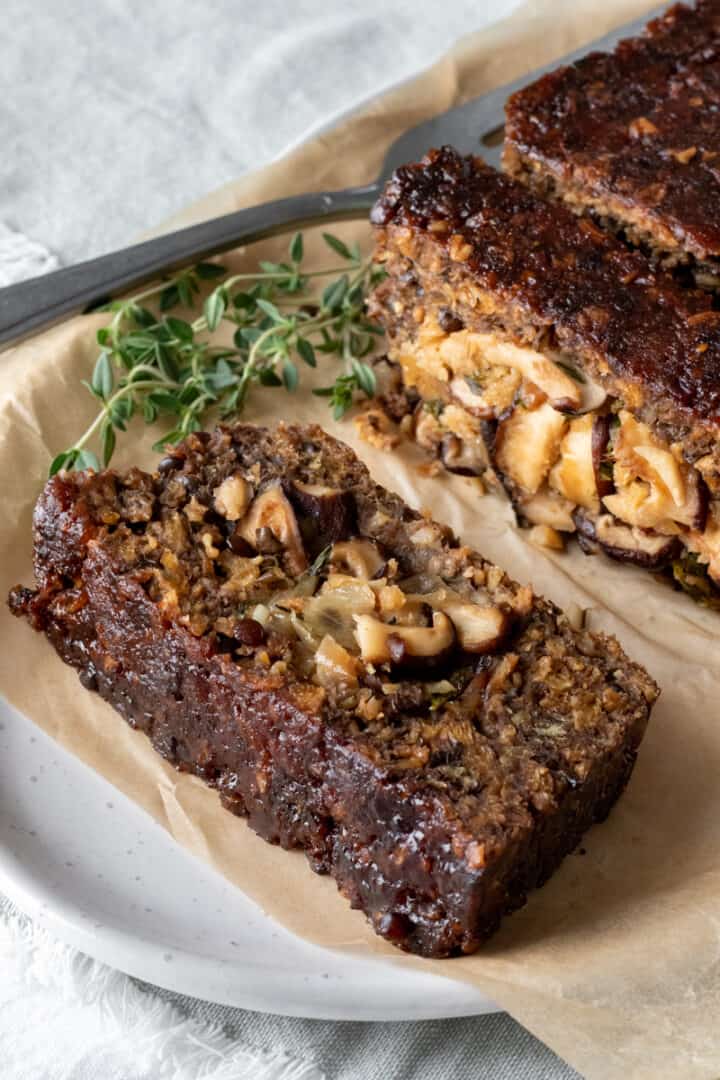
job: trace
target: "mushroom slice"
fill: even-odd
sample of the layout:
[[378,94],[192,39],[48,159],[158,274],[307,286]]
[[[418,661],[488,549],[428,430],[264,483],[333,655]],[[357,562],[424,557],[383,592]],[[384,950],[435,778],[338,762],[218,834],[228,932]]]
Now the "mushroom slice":
[[384,623],[370,615],[354,615],[356,637],[362,659],[368,663],[379,664],[391,662],[400,665],[416,659],[436,660],[447,654],[455,642],[455,632],[452,621],[443,613],[436,611],[433,615],[433,624],[429,627],[411,627],[395,626]]
[[561,441],[567,426],[567,419],[546,402],[533,410],[516,407],[510,416],[499,424],[495,442],[495,457],[499,469],[525,491],[530,494],[537,492],[557,459]]
[[626,409],[619,413],[620,427],[615,437],[613,449],[615,460],[614,476],[617,492],[604,498],[607,509],[615,516],[633,525],[673,533],[677,531],[674,522],[700,531],[704,527],[708,503],[706,486],[699,473],[672,451],[666,443],[656,437],[648,425],[638,420]]
[[589,377],[587,373],[579,368],[572,356],[562,352],[549,351],[548,356],[560,370],[568,375],[577,385],[580,400],[578,405],[571,405],[556,400],[553,405],[561,411],[583,415],[600,409],[604,404],[608,396],[606,391],[602,385]]
[[680,549],[680,543],[676,537],[670,537],[648,532],[636,527],[630,527],[617,521],[611,514],[602,514],[595,519],[579,509],[575,515],[579,539],[584,550],[591,551],[598,547],[610,557],[619,561],[629,562],[647,569],[656,570],[661,569],[677,556]]
[[583,400],[582,385],[578,380],[565,373],[552,358],[534,350],[523,348],[515,365],[529,381],[533,383],[543,392],[554,407],[562,411],[578,411],[582,406]]
[[580,547],[585,554],[594,555],[598,553],[600,549],[595,530],[596,517],[578,508],[573,512],[573,519],[575,524],[577,540]]
[[451,620],[455,628],[460,646],[465,651],[478,654],[483,654],[495,651],[506,637],[511,625],[511,618],[498,608],[493,606],[482,606],[472,603],[448,601],[443,604],[443,611]]
[[[355,514],[354,500],[351,493],[319,484],[308,484],[294,481],[285,488],[293,505],[302,518],[310,519],[322,546],[343,539],[352,533]],[[305,525],[305,521],[301,521],[301,527]]]
[[609,454],[611,427],[611,418],[609,414],[596,414],[593,418],[593,422],[591,442],[592,460],[597,494],[601,498],[614,492],[613,468],[612,461]]
[[573,410],[580,407],[582,398],[579,383],[568,375],[548,356],[528,347],[497,339],[492,335],[478,335],[490,339],[485,348],[485,354],[491,363],[504,363],[516,369],[528,380],[536,385],[555,406]]
[[482,440],[479,436],[471,442],[464,440],[453,434],[446,434],[440,444],[440,457],[445,468],[450,472],[466,476],[481,476],[486,470],[489,463],[487,451]]
[[596,486],[592,444],[593,434],[593,418],[591,413],[571,420],[568,430],[561,441],[559,459],[549,474],[549,484],[571,502],[595,511],[599,511],[599,502]]
[[417,596],[406,593],[396,585],[383,584],[377,591],[377,608],[382,617],[392,620],[394,625],[411,626],[426,626],[430,609],[421,596]]
[[673,535],[679,531],[678,527],[673,521],[674,503],[667,491],[660,487],[641,480],[636,480],[626,486],[619,487],[615,493],[603,499],[604,505],[611,515],[628,525],[642,529],[651,529]]
[[385,560],[376,546],[372,541],[365,539],[354,539],[333,544],[330,556],[330,563],[347,569],[355,577],[369,580],[375,577],[385,566]]
[[329,634],[324,636],[318,647],[315,655],[316,671],[316,678],[319,684],[327,688],[343,685],[347,687],[356,686],[358,681],[358,661]]
[[647,462],[650,470],[654,472],[667,489],[676,506],[682,507],[686,499],[686,484],[679,464],[670,451],[652,446],[635,446],[635,453]]
[[307,561],[297,521],[292,506],[279,486],[274,486],[267,489],[253,500],[247,513],[237,526],[235,532],[257,551],[259,530],[267,529],[281,544],[286,554],[288,566],[291,572],[300,575],[307,567]]

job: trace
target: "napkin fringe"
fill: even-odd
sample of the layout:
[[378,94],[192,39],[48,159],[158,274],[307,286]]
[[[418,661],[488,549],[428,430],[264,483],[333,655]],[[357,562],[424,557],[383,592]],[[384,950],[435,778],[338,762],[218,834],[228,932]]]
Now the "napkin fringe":
[[42,245],[0,221],[0,287],[5,287],[18,282],[59,268],[59,259]]
[[[104,1080],[123,1080],[127,1077],[152,1080],[324,1080],[318,1067],[282,1052],[264,1050],[230,1040],[220,1026],[185,1018],[175,1005],[142,988],[129,977],[98,962],[53,938],[45,929],[6,908],[0,909],[0,991],[0,1043],[3,1047],[3,1075],[31,1080],[71,1080],[95,1074],[92,1070],[100,1061]],[[43,1041],[52,1043],[52,1029],[72,1034],[72,1053],[45,1065],[42,1072],[33,1072],[27,1049],[42,1031]],[[2,1030],[5,1003],[23,1001],[22,1020],[25,1031],[18,1029],[16,1009],[11,1031]]]

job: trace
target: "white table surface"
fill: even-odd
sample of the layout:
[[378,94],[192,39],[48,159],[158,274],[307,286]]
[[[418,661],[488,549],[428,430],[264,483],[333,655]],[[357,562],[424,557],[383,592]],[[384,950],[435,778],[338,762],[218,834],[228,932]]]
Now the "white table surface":
[[[204,193],[272,159],[306,130],[373,93],[429,65],[462,34],[478,29],[511,10],[518,0],[365,0],[364,5],[306,0],[205,0],[201,3],[153,0],[3,0],[0,46],[0,126],[4,143],[0,164],[0,221],[44,245],[66,264],[119,246]],[[569,1080],[578,1075],[506,1015],[408,1024],[359,1024],[298,1020],[245,1012],[160,992],[188,1014],[223,1024],[226,1032],[259,1047],[280,1047],[318,1062],[329,1080]]]

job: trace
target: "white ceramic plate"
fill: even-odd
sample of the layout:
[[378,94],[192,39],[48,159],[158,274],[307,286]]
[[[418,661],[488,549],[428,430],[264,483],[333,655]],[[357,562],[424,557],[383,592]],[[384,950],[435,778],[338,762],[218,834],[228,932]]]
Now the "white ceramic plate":
[[477,1014],[496,1008],[472,987],[437,976],[408,971],[375,957],[364,958],[312,946],[286,931],[215,871],[183,850],[146,813],[0,699],[0,891],[63,940],[118,969],[164,987],[204,999],[272,1013],[317,1018],[369,1020],[411,1020]]

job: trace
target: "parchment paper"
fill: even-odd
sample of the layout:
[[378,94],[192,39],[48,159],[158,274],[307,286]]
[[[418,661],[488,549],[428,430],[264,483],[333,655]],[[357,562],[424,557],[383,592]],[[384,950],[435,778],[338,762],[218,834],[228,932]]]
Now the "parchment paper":
[[[246,415],[256,421],[315,419],[356,448],[376,477],[416,505],[423,505],[512,573],[562,605],[589,608],[589,624],[615,632],[631,655],[647,666],[663,688],[630,786],[607,823],[590,831],[581,854],[570,856],[558,874],[474,957],[442,962],[406,957],[379,940],[337,894],[333,881],[312,875],[303,856],[273,849],[220,807],[217,797],[197,780],[174,773],[108,706],[82,689],[74,673],[56,658],[46,641],[0,609],[0,686],[10,702],[146,809],[187,848],[209,861],[291,930],[325,946],[381,953],[394,963],[422,966],[477,985],[589,1078],[716,1078],[720,1073],[720,668],[717,649],[720,616],[700,609],[643,573],[573,552],[558,557],[533,548],[511,527],[508,507],[491,495],[480,500],[474,482],[457,477],[434,479],[418,473],[419,452],[409,447],[390,457],[359,442],[352,422],[333,423],[323,402],[311,398],[306,371],[304,390],[291,399],[282,392],[256,392]],[[647,2],[566,0],[529,4],[507,22],[465,42],[430,72],[264,170],[210,196],[176,220],[186,222],[294,191],[360,182],[373,176],[389,140],[419,119],[535,67],[647,9]],[[95,359],[94,332],[105,319],[102,315],[75,319],[0,357],[0,596],[17,582],[31,583],[31,512],[53,454],[73,441],[93,415],[92,401],[78,386]],[[138,426],[124,443],[116,464],[152,463],[149,447],[158,434]],[[233,256],[233,264],[252,266],[260,256],[274,257],[284,245],[273,242]],[[368,227],[356,223],[336,230],[369,244]]]

